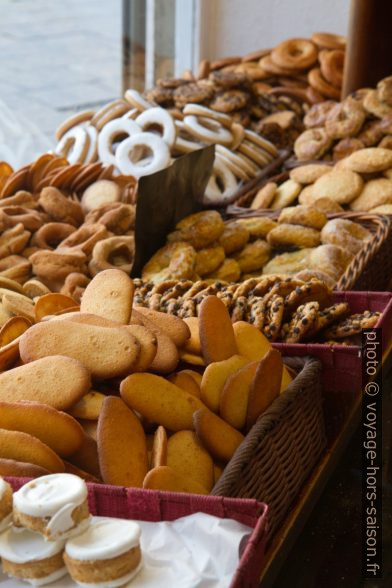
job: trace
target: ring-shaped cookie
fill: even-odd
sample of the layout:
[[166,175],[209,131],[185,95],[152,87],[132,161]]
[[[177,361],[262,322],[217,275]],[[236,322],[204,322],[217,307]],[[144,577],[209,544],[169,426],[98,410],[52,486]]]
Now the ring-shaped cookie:
[[360,103],[348,96],[343,102],[337,104],[330,110],[325,123],[325,129],[329,137],[333,139],[340,139],[357,135],[366,117],[366,112]]
[[124,95],[125,100],[126,100],[135,108],[140,112],[142,112],[155,106],[158,106],[154,103],[148,102],[137,90],[131,89],[127,89]]
[[172,116],[164,109],[159,107],[155,107],[144,111],[134,121],[139,125],[143,132],[153,132],[150,127],[158,127],[159,131],[159,135],[170,148],[174,145],[176,137],[176,129]]
[[192,134],[197,138],[208,143],[221,144],[229,147],[232,143],[233,139],[232,133],[217,121],[210,118],[202,117],[198,117],[194,115],[187,115],[184,119],[185,126],[189,131]]
[[234,194],[238,188],[237,180],[226,164],[222,160],[216,158],[214,162],[212,173],[207,185],[205,193],[204,200],[207,203],[219,204],[224,202]]
[[338,88],[342,87],[343,79],[343,72],[344,68],[345,52],[340,50],[334,50],[330,51],[321,51],[319,55],[320,66],[321,72],[325,79],[334,86]]
[[177,279],[189,279],[193,277],[196,260],[196,251],[190,244],[182,241],[168,244],[157,251],[151,258],[144,267],[142,271],[142,275],[143,279],[152,281],[158,283],[166,280]]
[[[132,175],[137,178],[151,174],[161,170],[168,166],[171,160],[170,151],[168,145],[158,136],[152,133],[140,133],[123,141],[116,150],[116,164],[122,174],[127,175]],[[140,159],[137,161],[132,161],[132,154],[140,156],[146,148],[152,152],[152,157]]]
[[120,269],[129,274],[130,274],[133,265],[134,245],[134,236],[114,236],[97,242],[94,247],[92,253],[92,258],[89,264],[90,275],[94,276],[101,271],[113,268]]
[[246,182],[254,175],[249,175],[242,164],[242,160],[234,153],[233,153],[228,149],[223,146],[219,146],[222,150],[218,150],[218,146],[217,144],[215,153],[217,159],[221,159],[226,166],[233,172],[236,177]]
[[124,134],[130,137],[141,133],[141,130],[134,120],[126,119],[120,119],[115,119],[107,123],[101,131],[98,138],[98,154],[101,161],[107,164],[112,164],[117,166],[117,161],[116,156],[113,150],[113,145],[118,137],[124,138]]
[[237,150],[245,155],[254,162],[261,168],[266,166],[271,161],[271,157],[253,143],[246,140],[241,143],[241,144]]
[[188,153],[199,149],[205,145],[200,142],[194,140],[194,138],[189,131],[183,122],[184,121],[176,120],[175,123],[177,134],[175,143],[174,148],[175,152],[182,153]]
[[57,145],[55,149],[55,153],[64,157],[68,160],[70,164],[84,163],[86,155],[88,152],[90,144],[90,137],[84,127],[80,126],[76,126],[67,131]]
[[98,138],[98,132],[96,128],[91,125],[87,125],[85,129],[90,139],[90,144],[87,152],[85,158],[85,164],[93,163],[97,160]]
[[31,245],[36,246],[41,249],[55,249],[58,245],[61,242],[72,234],[76,230],[75,226],[67,223],[54,222],[50,222],[43,225],[33,236],[31,240]]
[[89,256],[97,242],[109,237],[109,233],[104,225],[97,223],[92,224],[84,224],[65,238],[64,240],[59,243],[57,250],[66,249],[79,249]]
[[94,111],[88,110],[74,114],[65,120],[57,129],[55,135],[57,140],[59,141],[67,131],[76,126],[79,126],[80,124],[91,120],[95,113]]
[[316,67],[310,70],[308,74],[308,80],[311,87],[318,92],[327,98],[331,98],[336,100],[340,100],[341,91],[325,80],[321,73],[321,69]]
[[320,159],[331,146],[332,144],[332,139],[327,134],[326,130],[323,128],[315,128],[313,129],[309,129],[303,132],[296,140],[294,144],[294,152],[298,160],[305,160]]
[[249,129],[245,129],[245,138],[249,141],[255,143],[259,147],[269,154],[274,158],[278,156],[278,151],[275,145],[266,139],[255,132]]
[[318,53],[316,45],[308,39],[294,38],[293,39],[289,39],[278,44],[271,53],[271,59],[280,67],[297,70],[298,69],[306,69],[312,66],[317,61]]
[[211,118],[217,121],[223,125],[227,127],[231,127],[233,121],[231,117],[224,113],[215,111],[205,106],[198,104],[189,103],[184,106],[183,111],[183,115],[190,115],[201,116],[207,118]]

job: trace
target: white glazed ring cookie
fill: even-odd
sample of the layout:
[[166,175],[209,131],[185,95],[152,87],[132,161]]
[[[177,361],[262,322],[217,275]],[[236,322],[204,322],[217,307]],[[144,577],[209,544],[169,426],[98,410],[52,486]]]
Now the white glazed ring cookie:
[[[221,203],[234,194],[238,186],[236,179],[234,175],[223,161],[219,159],[215,159],[212,174],[207,185],[205,196],[205,201],[209,203]],[[223,187],[223,191],[220,187],[221,184]],[[219,185],[217,180],[219,177]]]
[[229,116],[227,114],[215,111],[205,106],[198,104],[188,103],[190,104],[186,104],[183,110],[184,115],[190,115],[201,116],[207,118],[211,118],[219,122],[226,127],[230,127],[232,123],[232,118]]
[[133,89],[128,89],[125,93],[124,98],[135,108],[140,112],[142,112],[155,106],[158,106],[154,103],[149,103],[139,92]]
[[70,164],[84,163],[86,155],[89,149],[90,143],[90,137],[85,128],[81,126],[76,126],[67,131],[57,145],[55,151],[56,154],[67,158]]
[[[151,174],[163,169],[169,165],[171,160],[169,147],[160,137],[152,133],[145,132],[135,135],[123,141],[117,148],[115,157],[117,166],[122,174],[127,175],[132,175],[137,178]],[[136,156],[142,153],[144,147],[152,152],[152,157],[141,159],[134,161],[132,155]]]
[[135,122],[141,127],[142,131],[149,131],[151,126],[159,127],[161,137],[170,148],[174,145],[176,137],[176,128],[172,117],[167,111],[159,107],[147,109],[136,118]]
[[194,115],[187,115],[184,119],[184,123],[189,132],[197,138],[208,143],[222,144],[228,146],[232,145],[233,138],[232,133],[215,120],[204,117],[198,117]]
[[122,137],[125,135],[132,136],[137,134],[141,134],[141,130],[134,120],[126,119],[116,119],[107,123],[101,131],[98,138],[98,154],[100,159],[103,163],[117,165],[116,157],[113,151],[113,147],[116,137]]
[[248,173],[242,164],[242,160],[234,153],[225,147],[221,145],[216,145],[215,149],[216,157],[217,159],[221,159],[234,174],[238,178],[244,181],[248,181],[254,175]]
[[175,120],[175,125],[177,132],[176,140],[174,147],[176,152],[181,153],[188,153],[201,148],[205,145],[199,141],[195,141],[193,137],[183,122],[179,120]]
[[71,116],[62,123],[57,129],[55,135],[58,142],[62,138],[67,131],[74,127],[79,125],[84,122],[90,121],[96,112],[89,110],[87,111],[80,112]]
[[140,113],[138,109],[134,108],[132,108],[124,114],[121,118],[126,119],[130,119],[134,120],[138,117]]
[[98,132],[96,128],[91,125],[87,125],[85,129],[90,139],[90,144],[87,152],[85,158],[85,164],[93,163],[97,160],[98,144]]

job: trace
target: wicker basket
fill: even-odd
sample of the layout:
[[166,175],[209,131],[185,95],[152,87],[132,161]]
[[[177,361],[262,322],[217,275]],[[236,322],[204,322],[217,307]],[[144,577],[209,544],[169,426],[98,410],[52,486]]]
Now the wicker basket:
[[[241,500],[165,492],[117,487],[104,485],[88,484],[88,491],[89,507],[92,514],[96,515],[148,521],[170,521],[199,512],[205,513],[220,518],[230,518],[251,527],[252,531],[245,544],[240,546],[240,560],[235,574],[229,588],[255,588],[259,585],[259,581],[265,546],[268,514],[268,506],[254,500]],[[14,490],[18,489],[29,479],[17,478],[7,478]]]
[[269,541],[274,536],[306,480],[317,463],[326,446],[326,440],[320,377],[321,365],[317,359],[308,357],[303,359],[293,358],[287,360],[288,366],[302,370],[282,395],[277,398],[266,412],[262,414],[234,455],[212,491],[213,495],[245,498],[251,497],[267,503],[269,507]]
[[[329,214],[328,218],[339,218],[348,219],[359,223],[368,229],[373,235],[372,239],[365,242],[363,247],[354,257],[336,284],[335,289],[340,291],[351,290],[366,291],[370,290],[377,291],[387,290],[388,284],[392,277],[392,217],[385,215],[370,214],[353,212],[343,212],[345,213]],[[270,210],[257,211],[235,206],[230,206],[225,213],[230,219],[266,216],[277,219],[279,212]]]

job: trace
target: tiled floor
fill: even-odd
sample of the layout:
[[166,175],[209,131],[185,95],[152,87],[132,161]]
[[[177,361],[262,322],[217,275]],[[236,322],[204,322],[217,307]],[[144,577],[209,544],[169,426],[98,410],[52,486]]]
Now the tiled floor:
[[26,116],[51,138],[58,124],[74,111],[103,104],[121,94],[121,0],[0,0],[0,99],[17,114]]

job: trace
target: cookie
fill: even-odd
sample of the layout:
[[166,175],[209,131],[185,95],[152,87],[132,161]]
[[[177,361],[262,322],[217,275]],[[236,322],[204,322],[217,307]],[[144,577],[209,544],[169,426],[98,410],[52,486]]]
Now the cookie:
[[85,434],[82,446],[71,456],[67,459],[71,464],[76,466],[98,478],[101,478],[98,455],[97,442],[93,438],[86,434]]
[[303,249],[315,247],[320,244],[320,231],[312,228],[295,224],[281,223],[267,235],[267,240],[270,245],[276,249],[291,249],[289,248]]
[[301,184],[292,179],[289,179],[278,186],[277,190],[276,195],[273,200],[270,207],[274,210],[280,209],[288,206],[294,202],[298,196],[301,190]]
[[270,230],[277,226],[276,222],[269,217],[261,217],[249,218],[240,218],[236,220],[236,224],[246,229],[249,233],[251,239],[257,239],[266,237]]
[[148,470],[146,438],[143,428],[138,418],[133,411],[129,409],[121,399],[110,395],[104,400],[98,421],[97,438],[99,462],[101,472],[104,483],[129,487],[142,487],[144,478]]
[[177,347],[182,347],[185,345],[191,334],[189,328],[185,322],[179,318],[168,314],[141,307],[137,307],[137,312],[143,316],[146,317],[160,329],[169,336]]
[[50,315],[54,315],[62,311],[66,311],[69,309],[75,308],[76,304],[75,300],[70,297],[63,294],[57,293],[49,293],[39,297],[34,306],[35,321],[38,322],[46,316]]
[[141,319],[144,327],[154,334],[157,342],[157,347],[155,356],[149,367],[149,370],[159,373],[169,373],[175,370],[179,360],[179,356],[177,348],[172,339],[160,328],[146,316],[143,315],[134,309],[132,313],[131,321]]
[[241,269],[237,261],[234,259],[227,257],[222,263],[215,271],[205,276],[206,279],[211,279],[221,281],[230,282],[234,282],[238,281],[241,275]]
[[203,403],[214,412],[218,413],[220,396],[222,390],[228,377],[237,371],[249,362],[248,358],[238,355],[234,355],[227,359],[210,363],[205,370],[202,377],[202,381],[200,387],[200,397]]
[[198,438],[210,454],[216,459],[226,463],[231,459],[237,449],[244,439],[243,435],[219,417],[206,408],[195,411],[193,418],[194,427]]
[[175,373],[168,377],[168,380],[180,388],[200,399],[201,392],[200,391],[200,386],[197,382],[193,376],[186,372],[188,370],[182,370],[182,371]]
[[133,295],[134,289],[132,281],[123,271],[115,269],[108,269],[96,275],[86,288],[83,294],[81,302],[81,312],[95,314],[123,324],[128,324],[131,315]]
[[315,199],[326,197],[331,199],[341,204],[348,204],[359,195],[363,187],[363,179],[356,173],[349,169],[335,169],[320,177],[312,186],[312,197]]
[[133,371],[138,372],[147,371],[151,366],[156,356],[158,348],[158,342],[156,337],[152,331],[142,325],[133,324],[125,327],[139,343],[140,347],[140,352],[135,364],[132,367]]
[[310,282],[298,287],[285,298],[285,305],[289,313],[293,312],[300,306],[310,302],[318,302],[320,309],[323,309],[329,305],[331,298],[331,292],[324,282],[317,280],[311,280]]
[[219,411],[220,416],[229,424],[237,430],[241,430],[245,427],[246,420],[248,401],[251,386],[257,369],[259,364],[259,360],[252,361],[241,368],[235,373],[228,377],[220,394]]
[[32,401],[44,403],[59,410],[67,410],[79,401],[91,389],[90,376],[86,368],[78,360],[58,355],[43,358],[24,365],[13,368],[0,374],[0,400],[7,402]]
[[369,211],[373,208],[388,204],[392,204],[392,180],[385,178],[376,178],[378,179],[369,180],[365,185],[362,191],[358,197],[350,203],[350,209],[356,211]]
[[381,313],[377,312],[366,311],[363,313],[354,314],[325,330],[324,334],[325,338],[338,339],[352,336],[361,333],[362,329],[372,328],[378,323]]
[[176,433],[169,438],[167,445],[167,465],[180,475],[186,479],[192,479],[205,488],[207,492],[211,491],[214,482],[213,471],[213,461],[210,455],[202,445],[194,432],[185,430]]
[[202,354],[206,362],[210,363],[227,359],[236,354],[237,352],[234,333],[230,316],[223,302],[216,297],[212,296],[207,296],[201,304],[199,312],[199,330]]
[[371,148],[362,149],[353,153],[341,162],[341,165],[346,169],[359,173],[368,173],[381,172],[391,167],[392,167],[392,151],[388,149],[373,147]]
[[282,209],[278,218],[278,222],[304,226],[312,228],[317,230],[321,230],[328,220],[327,215],[317,209],[300,205],[289,207]]
[[179,388],[170,382],[159,376],[146,373],[137,373],[127,377],[121,382],[120,389],[121,397],[128,406],[152,422],[159,423],[167,429],[171,431],[188,430],[193,428],[192,423],[192,413],[205,405],[199,399]]
[[148,472],[144,480],[143,485],[143,489],[162,490],[172,492],[181,492],[197,494],[209,494],[205,487],[199,484],[192,478],[185,478],[168,466],[160,466],[152,469]]
[[156,467],[168,465],[168,447],[167,436],[165,428],[159,425],[155,432],[153,442],[151,457],[151,469]]
[[19,316],[15,316],[7,320],[3,325],[0,330],[0,349],[5,346],[14,341],[21,335],[31,326],[31,322],[27,318]]
[[0,428],[27,433],[37,438],[47,445],[62,457],[66,457],[78,450],[82,443],[84,434],[82,429],[78,422],[69,415],[53,408],[46,404],[42,404],[33,402],[13,402],[11,403],[0,401]]
[[[269,244],[264,239],[258,239],[249,243],[238,253],[233,255],[233,257],[237,262],[240,268],[243,273],[253,272],[262,269],[269,259],[271,254],[271,249]],[[268,238],[269,232],[267,238]]]
[[305,336],[306,339],[310,339],[337,320],[346,315],[349,311],[349,305],[345,302],[337,303],[319,312],[313,325],[306,333]]
[[269,208],[269,207],[276,195],[278,187],[276,183],[272,182],[268,182],[260,189],[259,189],[251,203],[250,208],[255,210],[260,209]]
[[249,431],[256,422],[259,417],[269,406],[280,393],[283,365],[282,359],[280,353],[275,349],[270,349],[266,355],[259,363],[253,380],[250,389],[246,417],[246,429]]
[[130,372],[139,355],[140,347],[135,337],[120,326],[116,327],[102,327],[70,321],[54,319],[36,324],[21,336],[19,347],[22,360],[26,363],[53,355],[63,355],[80,361],[89,371],[93,377],[105,379],[123,375]]
[[327,165],[319,163],[321,164],[313,164],[303,165],[296,167],[290,171],[290,178],[299,183],[305,185],[312,184],[322,176],[330,171],[330,167]]
[[319,306],[318,302],[309,302],[303,305],[300,305],[292,316],[289,324],[288,325],[287,333],[285,333],[285,343],[297,343],[303,340],[309,331],[312,331],[317,321]]
[[52,473],[60,472],[64,472],[64,464],[60,458],[50,447],[43,443],[37,438],[24,432],[2,429],[0,429],[0,458],[11,459],[16,461],[30,463],[39,466],[48,470]]
[[313,249],[311,248],[306,248],[295,251],[281,254],[274,257],[263,267],[263,274],[269,274],[292,275],[306,268],[308,263],[309,256]]
[[94,421],[98,419],[102,406],[103,402],[105,398],[105,395],[91,389],[86,395],[81,398],[69,411],[69,414],[78,419],[82,419]]
[[265,312],[265,317],[263,330],[264,334],[268,339],[270,341],[275,341],[278,337],[281,326],[283,321],[283,317],[285,309],[283,297],[275,293],[268,301]]
[[12,459],[0,458],[0,476],[10,476],[31,478],[35,478],[46,475],[50,474],[50,471],[47,469],[37,465],[24,462],[16,461]]

